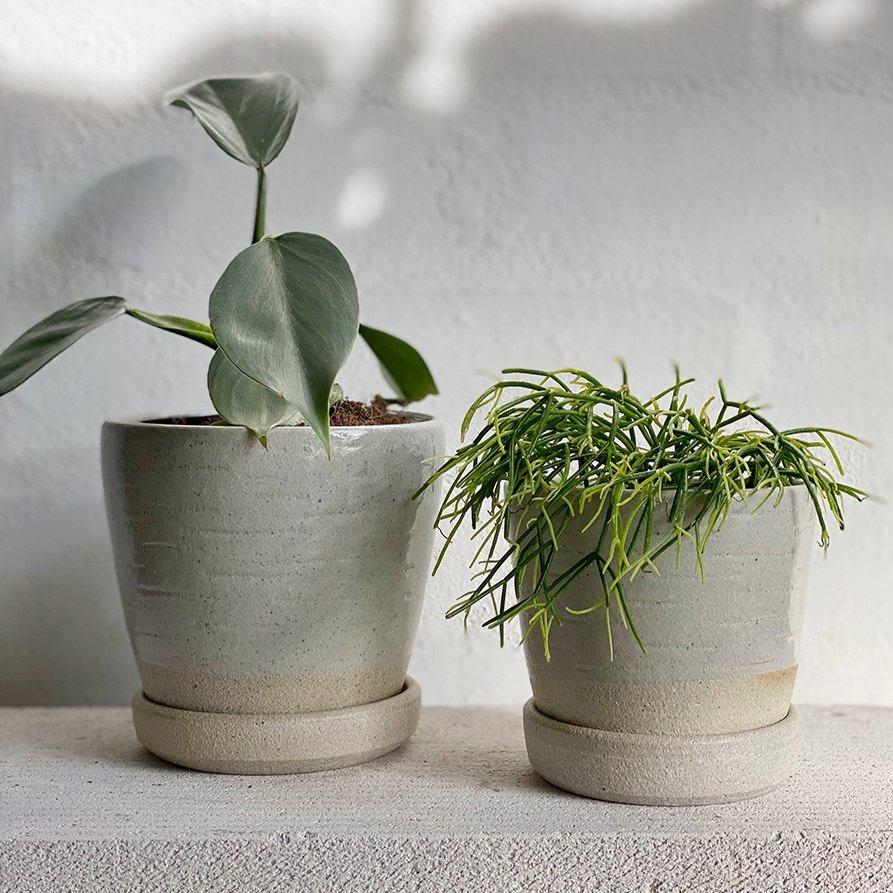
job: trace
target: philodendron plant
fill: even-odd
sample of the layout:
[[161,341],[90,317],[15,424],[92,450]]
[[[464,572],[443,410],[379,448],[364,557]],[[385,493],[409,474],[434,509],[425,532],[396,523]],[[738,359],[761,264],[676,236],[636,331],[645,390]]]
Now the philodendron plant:
[[207,373],[210,399],[225,423],[248,427],[264,445],[272,428],[307,422],[329,451],[329,403],[339,392],[334,382],[359,333],[374,353],[398,400],[407,403],[438,392],[430,372],[417,350],[399,338],[359,323],[356,285],[348,262],[333,244],[320,235],[296,232],[273,236],[265,235],[266,171],[287,142],[299,105],[299,89],[293,78],[281,72],[244,77],[214,78],[171,91],[167,103],[190,111],[214,142],[229,156],[257,171],[257,193],[251,244],[232,259],[210,295],[209,324],[171,315],[159,315],[135,308],[120,296],[93,297],[71,304],[34,325],[0,354],[0,396],[13,390],[87,332],[122,315],[198,342],[214,351]]
[[[436,518],[446,537],[435,572],[460,527],[469,521],[480,544],[472,563],[481,563],[475,587],[456,602],[447,616],[467,615],[481,601],[494,609],[484,626],[504,631],[504,625],[519,614],[527,617],[526,635],[538,630],[548,660],[550,629],[571,614],[599,613],[603,618],[612,657],[614,618],[633,635],[641,650],[647,648],[625,597],[625,587],[642,572],[658,572],[654,562],[664,553],[690,542],[698,570],[705,573],[703,560],[711,537],[722,527],[734,502],[755,498],[754,512],[769,501],[780,502],[787,488],[804,487],[817,518],[822,548],[829,544],[829,520],[844,528],[843,503],[846,498],[863,499],[866,493],[842,480],[844,470],[832,438],[857,439],[840,430],[814,426],[779,429],[754,404],[730,399],[720,381],[718,393],[698,409],[689,405],[687,390],[693,379],[677,379],[656,395],[639,399],[630,390],[624,369],[622,385],[613,387],[580,370],[505,369],[503,378],[474,400],[460,428],[463,441],[478,416],[483,416],[480,431],[435,471],[425,488],[447,474],[453,477]],[[570,608],[565,596],[576,579],[594,569],[601,585],[590,606]],[[568,566],[562,566],[564,540],[580,531],[593,530],[593,547]]]

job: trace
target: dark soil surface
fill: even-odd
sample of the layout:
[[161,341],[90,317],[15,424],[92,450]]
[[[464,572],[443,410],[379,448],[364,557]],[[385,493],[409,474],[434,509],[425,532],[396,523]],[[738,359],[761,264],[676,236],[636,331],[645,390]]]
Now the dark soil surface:
[[346,427],[372,425],[399,424],[407,423],[411,421],[407,416],[390,411],[388,402],[378,394],[369,404],[355,401],[343,400],[335,404],[330,411],[330,424],[334,427]]
[[[378,395],[368,404],[357,401],[343,400],[333,405],[330,411],[330,423],[332,427],[347,427],[412,423],[412,419],[398,412],[392,412],[388,401]],[[222,418],[218,415],[191,417],[183,416],[149,420],[157,424],[208,426],[219,423]]]
[[201,426],[211,426],[221,421],[220,415],[210,415],[208,416],[182,416],[145,420],[149,423],[155,424],[178,425]]

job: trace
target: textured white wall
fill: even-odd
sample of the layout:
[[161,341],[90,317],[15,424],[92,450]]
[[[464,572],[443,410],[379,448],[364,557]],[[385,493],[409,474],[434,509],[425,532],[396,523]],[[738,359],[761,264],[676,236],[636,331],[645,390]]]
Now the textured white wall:
[[[344,248],[359,281],[364,320],[402,333],[426,353],[444,393],[425,407],[456,427],[464,406],[504,364],[579,365],[609,376],[612,356],[625,356],[635,384],[647,390],[665,383],[672,359],[706,382],[722,375],[735,392],[769,398],[783,423],[829,423],[859,432],[876,445],[871,453],[849,452],[857,479],[878,494],[893,494],[891,383],[893,237],[893,5],[885,0],[417,0],[340,0],[297,4],[288,0],[163,0],[138,4],[83,0],[63,14],[54,0],[33,0],[6,8],[0,38],[2,217],[0,221],[0,342],[5,344],[35,319],[76,298],[115,292],[148,309],[205,317],[207,295],[224,265],[250,236],[252,174],[225,157],[185,115],[160,108],[165,88],[209,74],[283,67],[300,78],[305,98],[293,139],[271,171],[270,228],[321,231]],[[136,684],[113,575],[99,479],[98,436],[103,417],[204,409],[206,355],[200,348],[124,319],[95,334],[0,404],[0,702],[123,703]],[[798,699],[893,703],[893,527],[889,510],[877,504],[853,508],[849,528],[813,566]],[[521,701],[528,689],[518,650],[499,650],[494,635],[440,619],[468,578],[457,554],[431,586],[412,666],[430,703]],[[374,363],[359,347],[341,379],[354,396],[368,396],[381,386]]]

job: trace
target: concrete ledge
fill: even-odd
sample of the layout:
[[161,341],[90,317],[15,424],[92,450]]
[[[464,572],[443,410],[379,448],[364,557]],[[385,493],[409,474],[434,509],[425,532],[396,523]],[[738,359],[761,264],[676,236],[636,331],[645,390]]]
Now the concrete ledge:
[[185,891],[349,890],[402,891],[522,890],[665,891],[694,889],[888,891],[893,882],[893,709],[801,707],[805,752],[798,777],[763,798],[720,806],[647,808],[589,801],[557,790],[532,773],[524,750],[519,709],[423,709],[419,730],[407,746],[373,763],[338,771],[291,777],[212,776],[175,768],[151,756],[136,743],[128,710],[113,708],[0,708],[0,891]]

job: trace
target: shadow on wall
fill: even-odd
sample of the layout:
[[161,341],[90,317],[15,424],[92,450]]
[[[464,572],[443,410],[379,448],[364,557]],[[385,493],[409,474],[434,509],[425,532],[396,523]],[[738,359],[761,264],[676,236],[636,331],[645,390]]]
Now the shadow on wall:
[[[822,21],[820,0],[768,5],[730,0],[681,1],[672,15],[628,19],[537,12],[495,20],[456,51],[440,78],[425,75],[424,48],[415,0],[393,3],[393,25],[375,63],[360,80],[333,79],[323,43],[270,29],[184,50],[182,67],[157,74],[158,97],[169,86],[214,73],[282,68],[304,85],[305,102],[291,143],[271,174],[271,229],[319,230],[333,238],[351,259],[361,285],[366,320],[396,329],[423,349],[445,392],[437,407],[453,427],[476,381],[468,371],[521,361],[541,365],[659,356],[658,378],[673,353],[707,369],[763,363],[763,377],[776,373],[764,331],[747,340],[761,300],[785,308],[785,296],[754,295],[782,249],[812,263],[827,238],[815,214],[814,153],[847,142],[836,121],[819,121],[803,92],[824,81],[840,93],[883,85],[890,69],[880,52],[865,52],[857,69],[852,44],[880,48],[893,37],[893,4],[854,3],[863,14],[839,25],[845,42],[803,25]],[[17,214],[4,217],[0,341],[6,343],[30,322],[70,299],[119,292],[150,310],[206,317],[207,294],[226,262],[247,242],[252,181],[181,115],[162,111],[158,101],[124,109],[7,90],[5,115],[17,122],[6,185]],[[1,495],[0,593],[7,622],[0,624],[0,703],[126,703],[136,682],[113,580],[99,493],[96,379],[73,393],[71,408],[91,423],[35,454],[15,433],[33,417],[29,385],[0,404],[0,494],[25,477],[29,508]],[[110,347],[101,410],[124,415],[152,372],[148,335],[135,354],[129,343]],[[69,464],[72,450],[84,467],[65,487],[66,561],[59,562],[58,488],[36,463]],[[348,366],[348,380],[374,374],[371,360],[359,357]],[[610,321],[613,343],[593,351],[591,335]],[[38,422],[51,423],[58,408],[47,398],[37,406]],[[200,392],[207,358],[199,358],[188,388]],[[872,225],[853,214],[854,242]],[[164,340],[150,344],[159,365],[170,345]],[[833,313],[818,291],[812,313]],[[63,360],[45,375],[68,376]]]

